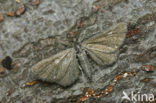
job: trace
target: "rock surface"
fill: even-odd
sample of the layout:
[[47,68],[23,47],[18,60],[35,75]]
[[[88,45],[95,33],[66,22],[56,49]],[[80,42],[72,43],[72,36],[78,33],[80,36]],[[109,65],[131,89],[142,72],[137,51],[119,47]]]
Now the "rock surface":
[[[144,65],[152,65],[156,67],[156,0],[41,0],[40,5],[36,6],[29,5],[28,0],[21,0],[21,3],[24,3],[26,7],[25,13],[19,17],[7,17],[5,14],[10,11],[15,11],[20,5],[14,0],[0,0],[0,12],[3,16],[3,20],[0,24],[0,60],[7,56],[11,56],[14,63],[16,63],[18,67],[11,71],[6,69],[3,71],[5,76],[0,77],[0,99],[1,103],[74,103],[82,96],[83,88],[88,87],[92,88],[97,91],[100,91],[106,88],[117,75],[123,72],[128,71],[139,71],[136,76],[121,80],[114,88],[114,91],[108,95],[97,99],[93,98],[86,100],[85,103],[126,103],[121,98],[123,95],[122,91],[124,91],[130,94],[132,91],[144,93],[152,93],[156,96],[156,70],[151,73],[147,73],[139,69]],[[71,34],[78,32],[83,38],[91,36],[97,33],[105,31],[113,25],[120,23],[121,22],[127,23],[128,31],[127,33],[128,35],[122,47],[121,47],[118,59],[113,65],[104,67],[100,66],[95,63],[89,57],[88,61],[94,69],[92,72],[92,80],[90,81],[85,77],[83,71],[78,80],[72,85],[66,88],[64,88],[56,84],[51,84],[42,82],[38,82],[36,85],[28,87],[23,87],[23,83],[24,84],[29,81],[32,81],[29,71],[32,66],[41,60],[48,57],[52,54],[51,48],[48,44],[50,41],[52,36],[59,36],[66,37],[66,35]],[[147,83],[140,81],[145,78],[150,78],[150,81]],[[59,46],[59,49],[54,52],[57,52],[60,50],[66,48],[63,46]],[[21,47],[23,51],[18,55],[18,51]]]

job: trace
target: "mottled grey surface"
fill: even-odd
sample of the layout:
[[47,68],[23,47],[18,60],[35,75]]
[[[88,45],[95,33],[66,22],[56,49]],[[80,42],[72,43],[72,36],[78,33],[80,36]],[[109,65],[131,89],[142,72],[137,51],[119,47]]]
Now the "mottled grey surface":
[[[37,44],[39,39],[47,38],[51,36],[58,35],[66,35],[70,31],[74,30],[75,24],[83,17],[90,17],[96,18],[96,22],[92,24],[87,26],[81,30],[80,35],[85,35],[86,38],[90,35],[94,35],[99,32],[103,32],[113,25],[122,22],[136,26],[136,28],[141,28],[141,33],[126,39],[121,51],[118,59],[116,63],[112,65],[107,67],[103,67],[99,66],[90,59],[89,61],[94,69],[92,75],[92,82],[88,81],[82,72],[79,79],[75,84],[67,88],[63,88],[58,85],[54,84],[47,84],[40,82],[33,86],[22,88],[23,84],[33,79],[30,77],[29,70],[32,65],[45,58],[50,56],[50,47],[41,50],[37,53],[29,51],[26,57],[13,57],[13,60],[19,64],[19,68],[16,72],[5,70],[6,76],[0,78],[0,101],[3,103],[66,103],[75,102],[79,98],[82,93],[83,88],[88,87],[92,88],[96,90],[103,89],[107,87],[111,83],[112,79],[116,77],[120,73],[126,71],[134,71],[139,70],[142,65],[150,64],[156,66],[156,0],[88,0],[42,0],[40,6],[33,6],[26,4],[27,10],[23,16],[19,17],[4,17],[4,21],[0,23],[0,58],[3,58],[8,55],[12,57],[12,53],[20,48],[26,43],[34,44],[32,42]],[[143,71],[139,71],[139,73],[134,77],[128,79],[124,79],[117,84],[114,89],[113,93],[101,98],[97,99],[89,99],[84,103],[121,103],[121,98],[123,90],[129,93],[132,91],[139,91],[142,93],[154,93],[156,96],[156,70],[152,73],[146,73]],[[4,14],[9,11],[15,10],[19,5],[13,0],[0,0],[0,13]],[[99,12],[92,15],[93,11],[93,5],[97,4],[101,4],[103,12]],[[139,81],[146,77],[151,78],[151,81],[147,84]],[[5,95],[10,88],[14,91],[8,96]],[[26,3],[29,1],[23,0],[20,2]],[[131,30],[134,26],[128,26]]]

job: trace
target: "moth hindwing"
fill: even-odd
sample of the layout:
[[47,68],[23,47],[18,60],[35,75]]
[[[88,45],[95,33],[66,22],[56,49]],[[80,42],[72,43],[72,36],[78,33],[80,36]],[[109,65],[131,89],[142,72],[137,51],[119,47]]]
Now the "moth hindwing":
[[60,52],[46,59],[44,59],[36,64],[31,68],[31,71],[34,77],[38,79],[42,79],[41,80],[53,83],[55,83],[59,84],[63,86],[67,86],[71,84],[77,79],[79,75],[79,71],[78,64],[76,57],[76,51],[72,48],[68,49],[67,49]]
[[125,36],[127,29],[127,28],[126,24],[122,23],[119,24],[111,29],[104,33],[102,33],[98,35],[96,35],[90,38],[82,43],[82,46],[88,53],[95,62],[100,65],[111,64],[116,60],[118,52],[119,47],[122,45],[124,40],[125,40]]

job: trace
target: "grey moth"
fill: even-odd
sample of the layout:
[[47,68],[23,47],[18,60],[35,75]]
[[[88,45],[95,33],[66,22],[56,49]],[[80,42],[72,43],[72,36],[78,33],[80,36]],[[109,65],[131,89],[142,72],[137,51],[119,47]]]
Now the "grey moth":
[[[40,61],[31,67],[30,72],[35,78],[44,81],[58,84],[65,87],[70,85],[74,83],[79,77],[81,69],[78,67],[82,66],[82,71],[85,73],[88,78],[91,78],[91,70],[92,72],[91,64],[89,65],[88,66],[89,62],[87,58],[87,55],[89,55],[93,61],[97,64],[102,66],[107,65],[114,63],[117,59],[118,52],[120,47],[123,43],[125,39],[125,35],[127,30],[127,25],[124,23],[120,23],[116,25],[111,27],[110,29],[105,32],[94,35],[93,36],[78,43],[72,43],[75,45],[71,45],[67,42],[66,45],[70,45],[69,47],[56,53]],[[52,39],[51,43],[55,44]],[[56,42],[60,42],[62,41],[58,41]]]

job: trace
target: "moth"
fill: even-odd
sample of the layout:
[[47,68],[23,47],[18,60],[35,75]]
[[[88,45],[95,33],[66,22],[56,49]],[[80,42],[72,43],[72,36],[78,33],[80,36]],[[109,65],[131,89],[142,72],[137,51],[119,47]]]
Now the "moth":
[[[74,83],[79,77],[81,70],[85,73],[88,78],[91,78],[92,75],[91,72],[93,68],[92,67],[88,60],[88,56],[90,57],[92,61],[96,63],[97,65],[102,66],[109,65],[115,62],[117,59],[120,46],[122,45],[125,39],[125,35],[127,31],[127,25],[124,23],[120,23],[114,26],[113,26],[105,32],[99,33],[90,37],[87,39],[82,39],[80,35],[76,41],[72,41],[72,44],[67,42],[67,43],[63,44],[67,46],[63,49],[59,51],[57,51],[50,56],[40,61],[34,65],[30,68],[30,72],[33,76],[35,79],[39,79],[43,81],[54,83],[58,84],[65,87],[70,85]],[[63,40],[55,39],[54,41],[53,39],[49,42],[53,44],[53,48],[59,47],[59,43],[63,43]],[[31,49],[26,48],[29,50]],[[42,43],[41,48],[43,44]]]

